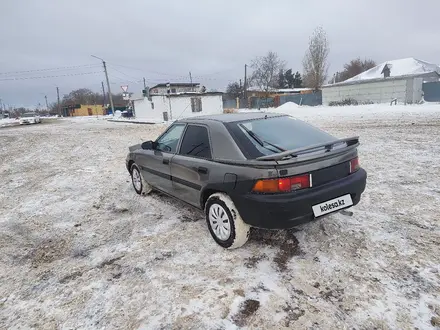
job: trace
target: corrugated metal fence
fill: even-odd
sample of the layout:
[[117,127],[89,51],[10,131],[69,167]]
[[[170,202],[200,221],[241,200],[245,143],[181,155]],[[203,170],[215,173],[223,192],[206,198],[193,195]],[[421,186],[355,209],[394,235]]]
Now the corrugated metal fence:
[[280,98],[280,105],[281,105],[288,102],[293,102],[300,105],[315,106],[321,105],[322,103],[322,91],[317,91],[317,92],[305,94],[285,95],[281,95]]
[[[305,94],[297,94],[281,95],[274,97],[263,98],[253,97],[249,97],[250,103],[250,108],[255,109],[271,107],[276,107],[288,102],[293,102],[300,105],[315,106],[322,105],[322,91],[317,91],[317,92]],[[237,103],[235,99],[231,100],[224,100],[223,105],[224,109],[233,109],[237,108]],[[239,99],[239,108],[247,108],[246,103],[244,99]]]

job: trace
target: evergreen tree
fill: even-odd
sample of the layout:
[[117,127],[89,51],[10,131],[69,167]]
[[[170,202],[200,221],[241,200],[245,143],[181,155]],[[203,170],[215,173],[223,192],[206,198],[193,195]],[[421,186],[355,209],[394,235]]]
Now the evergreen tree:
[[282,69],[281,68],[278,75],[278,79],[277,86],[279,88],[286,88],[286,80],[285,75]]
[[301,74],[297,71],[295,74],[293,81],[293,86],[294,88],[298,88],[302,87],[303,82],[302,79]]
[[292,73],[292,69],[290,69],[286,71],[284,77],[285,75],[285,78],[286,84],[288,88],[293,88],[294,86],[294,77]]

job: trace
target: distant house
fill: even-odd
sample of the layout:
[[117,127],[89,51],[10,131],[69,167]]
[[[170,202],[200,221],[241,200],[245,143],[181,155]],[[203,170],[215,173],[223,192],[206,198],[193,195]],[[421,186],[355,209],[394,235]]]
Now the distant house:
[[222,97],[223,93],[219,92],[179,92],[167,94],[150,94],[150,97],[142,96],[133,97],[132,102],[134,114],[137,118],[141,118],[154,121],[167,121],[176,120],[180,118],[212,114],[218,114],[223,113],[223,104]]
[[77,104],[73,104],[64,107],[61,109],[62,111],[63,116],[89,116],[104,115],[105,113],[105,108],[101,105],[89,105]]
[[347,99],[353,99],[359,102],[374,103],[388,103],[395,99],[400,103],[419,103],[423,98],[423,85],[426,83],[438,82],[440,77],[440,66],[413,58],[406,58],[397,60],[389,61],[383,63],[354,77],[342,82],[323,86],[322,91],[323,104],[327,105],[332,102],[338,102]]
[[205,87],[200,85],[200,83],[161,83],[150,88],[149,90],[149,94],[152,95],[161,95],[176,94],[190,92],[201,92],[205,91]]

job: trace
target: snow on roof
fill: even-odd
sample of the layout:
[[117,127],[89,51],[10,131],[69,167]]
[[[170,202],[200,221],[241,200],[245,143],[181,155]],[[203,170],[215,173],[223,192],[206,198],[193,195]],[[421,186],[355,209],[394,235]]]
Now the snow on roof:
[[413,76],[431,73],[435,72],[440,75],[440,67],[437,65],[413,58],[406,58],[402,59],[394,60],[382,63],[377,66],[362,73],[345,81],[340,84],[356,82],[360,81],[384,78],[384,76],[382,72],[385,66],[388,65],[390,72],[390,78],[394,78],[402,76]]
[[298,92],[309,90],[312,90],[309,88],[284,88],[280,89],[277,89],[276,91],[281,93]]
[[[279,93],[300,92],[306,90],[310,90],[310,88],[286,88],[278,89],[270,87],[268,90],[268,92],[274,93],[279,92]],[[247,91],[252,92],[265,92],[265,90],[264,89],[257,86],[251,86],[247,88]]]
[[200,83],[188,83],[174,82],[170,82],[168,83],[160,83],[150,88],[151,89],[162,87],[167,87],[169,83],[170,87],[196,87],[200,85]]

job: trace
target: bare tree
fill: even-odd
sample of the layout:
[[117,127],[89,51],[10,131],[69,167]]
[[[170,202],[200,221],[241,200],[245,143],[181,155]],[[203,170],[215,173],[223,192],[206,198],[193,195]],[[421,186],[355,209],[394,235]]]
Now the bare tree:
[[328,73],[328,65],[327,61],[330,49],[326,33],[322,27],[317,27],[313,33],[309,41],[309,45],[303,60],[303,79],[306,87],[318,89],[323,85]]
[[372,68],[376,66],[376,62],[371,59],[367,59],[361,60],[359,56],[358,58],[352,60],[344,65],[344,70],[336,75],[336,82],[339,82],[344,81],[353,77]]
[[236,99],[236,98],[241,96],[243,91],[243,89],[238,82],[233,82],[229,83],[226,89],[226,91],[225,98],[230,99]]
[[[64,95],[61,104],[61,108],[68,105],[79,104],[91,105],[96,104],[98,105],[104,102],[102,93],[94,92],[92,90],[83,88],[71,91],[69,94]],[[113,100],[115,105],[125,105],[127,102],[123,100],[122,94],[113,94]]]
[[278,83],[278,79],[280,70],[284,70],[285,62],[279,58],[276,52],[269,51],[266,56],[260,57],[256,57],[252,62],[251,67],[253,71],[251,78],[252,84],[258,87],[267,93],[272,87],[276,87]]

